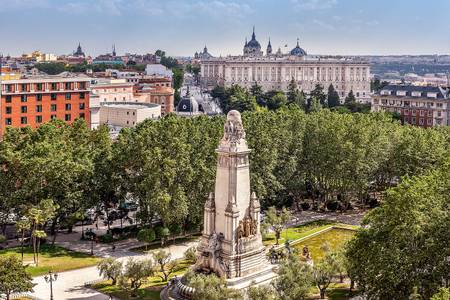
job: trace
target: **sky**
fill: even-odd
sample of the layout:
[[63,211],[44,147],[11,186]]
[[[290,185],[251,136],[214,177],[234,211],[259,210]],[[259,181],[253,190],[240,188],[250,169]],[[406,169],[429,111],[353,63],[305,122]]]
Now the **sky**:
[[245,38],[249,38],[255,25],[257,39],[265,50],[270,36],[274,51],[280,47],[282,51],[287,51],[294,47],[299,37],[301,47],[311,54],[350,55],[432,54],[450,54],[450,0],[0,0],[0,53],[15,55],[40,50],[46,53],[71,54],[80,42],[85,52],[93,56],[111,51],[112,44],[116,45],[117,54],[132,53],[152,53],[157,49],[162,49],[172,56],[191,56],[206,45],[213,56],[241,54]]

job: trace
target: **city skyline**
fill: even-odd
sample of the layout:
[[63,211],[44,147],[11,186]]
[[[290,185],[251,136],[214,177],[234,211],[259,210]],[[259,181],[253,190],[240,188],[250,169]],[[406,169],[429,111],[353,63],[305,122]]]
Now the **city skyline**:
[[311,54],[370,55],[409,54],[450,54],[450,36],[445,32],[450,26],[450,19],[445,15],[450,9],[450,2],[445,0],[419,1],[396,0],[394,4],[387,0],[374,1],[364,0],[286,0],[276,1],[246,0],[240,1],[168,0],[163,2],[151,0],[96,0],[92,1],[84,0],[0,0],[0,29],[3,42],[0,48],[0,53],[18,55],[36,50],[48,53],[71,54],[80,42],[86,54],[94,56],[111,51],[112,44],[116,45],[118,53],[146,53],[161,49],[174,56],[191,56],[206,45],[213,56],[241,54],[245,38],[251,38],[252,26],[256,26],[256,35],[264,50],[270,37],[272,45],[275,50],[279,47],[285,52],[294,47],[299,37],[301,46]]

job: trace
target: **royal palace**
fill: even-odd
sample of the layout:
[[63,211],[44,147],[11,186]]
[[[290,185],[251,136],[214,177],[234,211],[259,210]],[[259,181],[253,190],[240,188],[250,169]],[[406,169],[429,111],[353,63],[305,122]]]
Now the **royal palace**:
[[369,63],[355,58],[307,55],[306,51],[300,47],[298,39],[296,47],[288,53],[283,53],[279,47],[276,52],[272,52],[272,46],[269,38],[265,56],[256,37],[254,29],[250,42],[246,40],[243,50],[243,55],[222,57],[213,57],[205,47],[203,51],[195,54],[195,58],[199,60],[201,65],[201,84],[203,88],[211,88],[217,85],[228,87],[235,84],[249,88],[256,82],[266,90],[287,90],[288,86],[293,78],[301,89],[308,94],[318,84],[322,85],[326,91],[331,83],[340,95],[342,102],[351,90],[360,102],[370,102],[370,67]]

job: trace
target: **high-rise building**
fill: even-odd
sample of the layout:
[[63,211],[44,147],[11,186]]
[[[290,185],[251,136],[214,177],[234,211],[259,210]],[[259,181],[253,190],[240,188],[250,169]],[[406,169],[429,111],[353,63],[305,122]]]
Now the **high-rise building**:
[[53,76],[48,75],[44,76],[22,76],[21,78],[1,81],[0,122],[0,137],[4,134],[8,126],[15,127],[24,127],[29,126],[33,128],[37,128],[43,123],[53,119],[60,119],[70,124],[75,120],[79,118],[85,119],[88,125],[90,121],[89,108],[89,91],[90,79],[86,76],[67,73]]

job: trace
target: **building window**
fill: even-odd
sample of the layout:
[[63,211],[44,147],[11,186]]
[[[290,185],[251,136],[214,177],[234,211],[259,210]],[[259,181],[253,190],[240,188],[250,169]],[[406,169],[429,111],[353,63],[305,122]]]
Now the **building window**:
[[85,108],[85,103],[80,103],[79,105],[79,109],[82,110],[86,109]]
[[36,123],[42,123],[42,116],[41,115],[37,115],[36,118]]
[[71,94],[70,93],[66,93],[65,95],[65,99],[68,100],[72,99],[71,98]]
[[412,124],[416,124],[416,118],[414,117],[413,116],[411,120]]
[[51,104],[51,111],[55,112],[57,109],[57,105],[55,104]]
[[21,124],[27,124],[27,117],[21,117]]
[[12,107],[6,107],[6,114],[11,114],[12,112]]
[[69,103],[65,104],[65,109],[66,111],[70,111],[71,109],[71,105],[72,104]]
[[79,89],[84,89],[82,90],[86,89],[86,83],[84,82],[80,82],[79,85]]
[[428,125],[432,125],[432,119],[428,119],[427,122]]
[[42,101],[42,94],[36,94],[36,101]]
[[12,124],[12,119],[10,118],[6,118],[5,121],[5,125],[7,125],[7,126]]
[[53,90],[57,90],[57,83],[51,83],[51,89]]
[[27,85],[26,84],[22,84],[21,86],[21,90],[23,91],[27,91]]
[[43,87],[42,83],[38,83],[37,82],[36,87],[38,91],[42,91]]
[[36,112],[42,112],[42,105],[37,105],[36,108]]
[[12,96],[10,95],[6,95],[5,102],[7,103],[11,103],[12,101]]
[[56,100],[57,98],[57,94],[55,93],[51,93],[51,100]]
[[71,121],[71,115],[69,114],[65,114],[65,121]]
[[7,86],[6,84],[6,91],[8,92],[12,92],[13,85],[12,84],[8,84]]
[[79,98],[80,99],[85,99],[85,93],[80,93]]
[[133,112],[133,117],[135,114],[135,112]]
[[65,84],[65,88],[66,90],[70,90],[71,88],[71,83],[70,82],[66,82]]
[[129,115],[129,111],[127,111],[127,115]]
[[51,120],[53,120],[57,118],[56,115],[51,115]]
[[27,106],[21,106],[21,113],[27,113]]
[[21,102],[27,102],[27,95],[21,95]]
[[85,113],[80,113],[79,116],[80,119],[85,119]]

